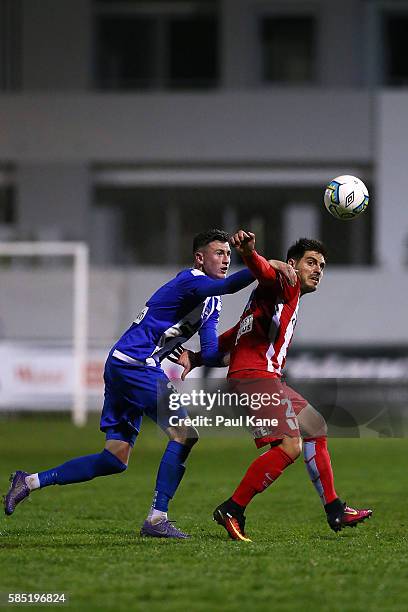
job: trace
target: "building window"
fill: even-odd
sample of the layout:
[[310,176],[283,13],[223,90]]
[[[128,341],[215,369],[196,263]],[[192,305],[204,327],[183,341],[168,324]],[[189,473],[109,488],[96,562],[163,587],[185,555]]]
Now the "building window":
[[[117,240],[111,249],[111,260],[103,262],[118,265],[189,265],[192,258],[191,248],[194,235],[212,227],[219,227],[231,232],[241,227],[255,231],[259,252],[267,256],[284,259],[289,245],[285,242],[287,219],[284,213],[292,203],[306,203],[316,209],[316,234],[310,237],[320,238],[328,245],[330,267],[337,265],[368,265],[373,263],[373,210],[364,218],[353,220],[353,232],[348,223],[341,223],[329,215],[322,204],[322,187],[252,187],[238,186],[210,187],[116,187],[112,185],[96,187],[94,194],[94,209],[106,209],[106,235],[93,231],[93,240],[100,243],[99,250],[105,258],[107,241],[112,238],[112,226],[117,226]],[[233,249],[233,264],[243,264]],[[139,231],[143,219],[143,233]],[[303,236],[301,229],[297,237]],[[111,221],[116,216],[116,222]]]
[[391,13],[385,13],[383,20],[383,29],[385,49],[384,60],[384,84],[392,86],[404,86],[408,85],[408,64],[407,60],[408,54],[408,11],[400,14],[393,12]]
[[290,16],[277,15],[261,17],[260,26],[261,55],[262,63],[262,80],[267,83],[281,83],[296,84],[313,83],[316,78],[316,20],[314,16]]
[[[7,181],[2,181],[4,173],[0,168],[0,242],[9,241],[17,239],[17,216],[15,196],[15,187]],[[4,263],[4,259],[0,258],[2,263]]]
[[183,87],[187,84],[191,87],[215,87],[217,80],[217,47],[216,43],[218,35],[217,28],[217,19],[213,16],[203,16],[199,18],[174,18],[169,21],[169,45],[170,49],[168,86],[174,88]]
[[21,89],[21,71],[22,65],[21,42],[22,14],[21,0],[0,0],[0,91],[15,91]]
[[16,222],[15,213],[15,195],[13,187],[6,185],[0,185],[0,226],[12,225]]
[[106,90],[171,89],[187,89],[212,88],[217,86],[219,69],[218,20],[218,3],[214,1],[166,2],[121,2],[116,4],[102,0],[97,5],[95,21],[95,82],[97,88]]

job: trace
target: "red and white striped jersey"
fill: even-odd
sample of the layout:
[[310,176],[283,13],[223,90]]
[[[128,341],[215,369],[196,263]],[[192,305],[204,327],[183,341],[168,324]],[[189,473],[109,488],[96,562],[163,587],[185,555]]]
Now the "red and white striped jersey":
[[[228,375],[245,370],[254,370],[265,372],[269,372],[273,375],[280,376],[285,364],[287,350],[292,338],[297,319],[300,294],[300,281],[293,288],[288,284],[284,276],[275,272],[266,259],[254,251],[251,256],[245,258],[245,263],[257,279],[259,284],[252,293],[233,334],[226,332],[225,337],[228,341],[230,353],[230,363]],[[226,348],[226,343],[221,335],[219,346]]]

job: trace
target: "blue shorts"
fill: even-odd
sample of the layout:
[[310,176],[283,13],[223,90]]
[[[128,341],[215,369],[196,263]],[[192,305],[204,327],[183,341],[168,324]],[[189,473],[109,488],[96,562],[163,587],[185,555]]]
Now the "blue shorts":
[[163,429],[169,428],[169,420],[172,415],[182,419],[189,415],[184,408],[169,411],[169,395],[175,391],[168,378],[160,367],[140,366],[123,362],[109,355],[105,365],[104,377],[105,385],[105,398],[100,423],[100,429],[106,433],[106,439],[115,439],[128,442],[132,447],[140,430],[143,415],[147,415]]

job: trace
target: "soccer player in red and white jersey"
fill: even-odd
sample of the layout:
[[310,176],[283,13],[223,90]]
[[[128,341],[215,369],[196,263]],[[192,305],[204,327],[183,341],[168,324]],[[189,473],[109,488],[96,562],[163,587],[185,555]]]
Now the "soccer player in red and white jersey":
[[[325,268],[326,250],[321,242],[313,240],[301,239],[288,250],[287,263],[295,269],[298,277],[296,285],[292,287],[282,275],[273,270],[267,261],[255,251],[255,235],[241,230],[232,237],[231,242],[241,254],[245,263],[259,282],[242,315],[238,326],[220,338],[220,346],[225,350],[230,349],[229,379],[252,380],[255,389],[262,389],[262,378],[275,379],[275,384],[270,390],[278,390],[285,396],[276,415],[281,425],[278,432],[255,432],[255,442],[258,448],[270,444],[271,448],[252,462],[242,480],[230,498],[214,510],[214,519],[226,528],[232,539],[248,539],[245,534],[245,509],[255,495],[262,492],[279,477],[286,468],[294,462],[301,453],[302,441],[299,429],[295,429],[297,415],[302,429],[311,432],[313,437],[304,437],[304,458],[311,479],[324,505],[330,527],[337,532],[344,526],[353,526],[371,516],[372,510],[359,510],[348,507],[339,498],[335,490],[324,421],[307,401],[280,380],[285,363],[287,350],[292,338],[297,318],[300,297],[317,290]],[[289,430],[285,431],[281,424],[290,424]]]
[[[219,337],[219,351],[230,354],[228,378],[238,391],[249,393],[261,392],[278,393],[283,397],[279,405],[269,409],[269,416],[275,416],[279,423],[278,430],[259,428],[252,431],[258,448],[270,445],[270,449],[253,461],[232,496],[214,510],[214,519],[225,528],[233,539],[246,541],[244,511],[254,496],[268,488],[301,453],[303,436],[304,459],[310,478],[324,506],[329,525],[336,532],[347,526],[354,526],[371,516],[372,510],[361,510],[350,508],[340,500],[335,490],[330,457],[327,446],[326,425],[320,414],[301,396],[280,380],[285,363],[287,350],[295,328],[300,298],[304,295],[316,291],[322,277],[325,266],[326,252],[322,243],[316,240],[302,239],[288,249],[287,264],[296,270],[297,278],[293,287],[281,273],[275,271],[264,258],[255,251],[255,234],[241,230],[231,238],[231,244],[237,248],[247,266],[259,282],[252,294],[238,324]],[[198,361],[186,351],[178,362],[185,366],[183,377]],[[265,417],[268,413],[264,411],[259,417]]]

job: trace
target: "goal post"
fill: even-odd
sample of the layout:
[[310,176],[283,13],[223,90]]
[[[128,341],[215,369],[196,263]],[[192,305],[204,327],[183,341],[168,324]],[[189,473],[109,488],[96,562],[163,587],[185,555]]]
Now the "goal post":
[[19,257],[73,257],[73,315],[72,336],[73,360],[72,419],[75,425],[82,426],[87,422],[87,395],[86,374],[88,343],[88,303],[89,281],[89,249],[87,244],[82,242],[58,242],[48,241],[46,242],[0,242],[0,256]]

